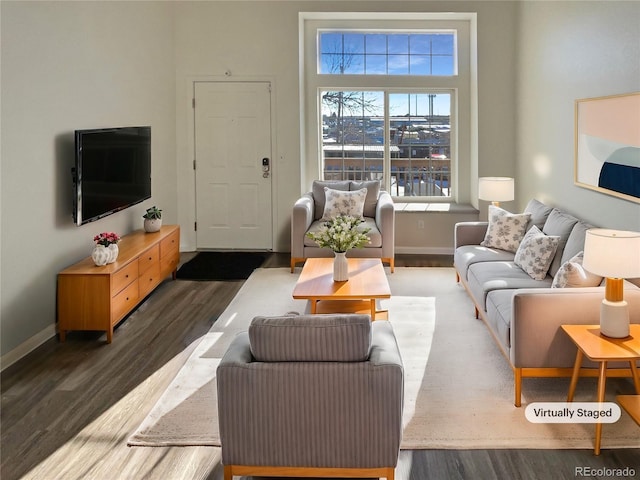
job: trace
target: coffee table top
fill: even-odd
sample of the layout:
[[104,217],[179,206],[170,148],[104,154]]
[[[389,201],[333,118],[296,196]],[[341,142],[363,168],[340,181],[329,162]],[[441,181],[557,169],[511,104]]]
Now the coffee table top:
[[390,298],[391,293],[388,281],[381,260],[377,258],[348,258],[349,274],[349,280],[344,282],[333,282],[333,258],[308,258],[304,265],[293,292],[293,299],[307,299],[316,300],[331,299],[338,300],[361,299]]
[[589,359],[596,361],[627,360],[640,359],[640,324],[630,324],[630,336],[623,338],[613,338],[605,336],[601,334],[599,325],[562,325],[562,328]]

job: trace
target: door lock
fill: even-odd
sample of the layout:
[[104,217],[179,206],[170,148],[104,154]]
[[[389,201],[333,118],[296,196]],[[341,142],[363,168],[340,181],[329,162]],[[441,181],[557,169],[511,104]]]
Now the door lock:
[[263,178],[267,178],[269,177],[270,167],[270,162],[269,158],[266,157],[262,159],[262,166],[263,174]]

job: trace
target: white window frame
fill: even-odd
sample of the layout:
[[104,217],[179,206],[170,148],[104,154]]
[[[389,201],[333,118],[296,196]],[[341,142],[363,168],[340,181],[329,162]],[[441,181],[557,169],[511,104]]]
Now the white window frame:
[[[322,90],[385,90],[391,93],[433,90],[452,93],[451,128],[457,132],[451,138],[451,177],[452,197],[397,197],[403,201],[421,201],[470,203],[472,178],[477,178],[477,122],[476,13],[417,13],[339,12],[302,12],[299,17],[300,53],[301,163],[301,191],[307,191],[313,180],[320,177],[322,165],[322,141],[319,124],[321,107],[318,93]],[[457,76],[409,76],[384,76],[384,84],[380,84],[380,75],[341,75],[319,74],[317,49],[318,31],[327,29],[352,30],[456,30],[457,46]],[[390,168],[385,164],[385,176],[383,188],[390,189]]]

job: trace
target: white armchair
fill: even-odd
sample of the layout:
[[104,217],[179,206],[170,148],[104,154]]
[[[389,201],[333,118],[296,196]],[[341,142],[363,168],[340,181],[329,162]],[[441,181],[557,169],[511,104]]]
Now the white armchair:
[[370,243],[363,248],[350,250],[347,255],[353,257],[381,258],[382,262],[389,264],[392,273],[394,269],[395,216],[393,200],[388,192],[380,190],[380,185],[378,181],[360,181],[345,180],[343,181],[313,181],[312,191],[305,193],[294,203],[291,226],[291,272],[293,272],[297,263],[304,262],[307,258],[328,257],[333,254],[330,250],[317,247],[316,243],[306,236],[307,232],[319,229],[322,225],[321,218],[324,212],[325,196],[324,187],[346,191],[354,191],[366,187],[367,191],[363,214],[364,226],[371,229],[369,233]]

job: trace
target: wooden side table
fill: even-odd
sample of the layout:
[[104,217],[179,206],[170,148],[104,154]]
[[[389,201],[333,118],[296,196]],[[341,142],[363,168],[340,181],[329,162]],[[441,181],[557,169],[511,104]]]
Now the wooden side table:
[[636,423],[640,426],[640,395],[619,395],[615,398],[617,398],[618,402],[625,410]]
[[[584,355],[590,360],[599,363],[599,372],[597,392],[597,402],[604,403],[607,365],[609,361],[628,361],[636,392],[640,395],[640,378],[636,364],[640,357],[640,324],[631,324],[629,337],[619,339],[603,336],[598,325],[562,325],[562,329],[566,332],[577,347],[577,352],[567,400],[572,403]],[[599,456],[601,443],[602,423],[596,422],[594,454]]]

